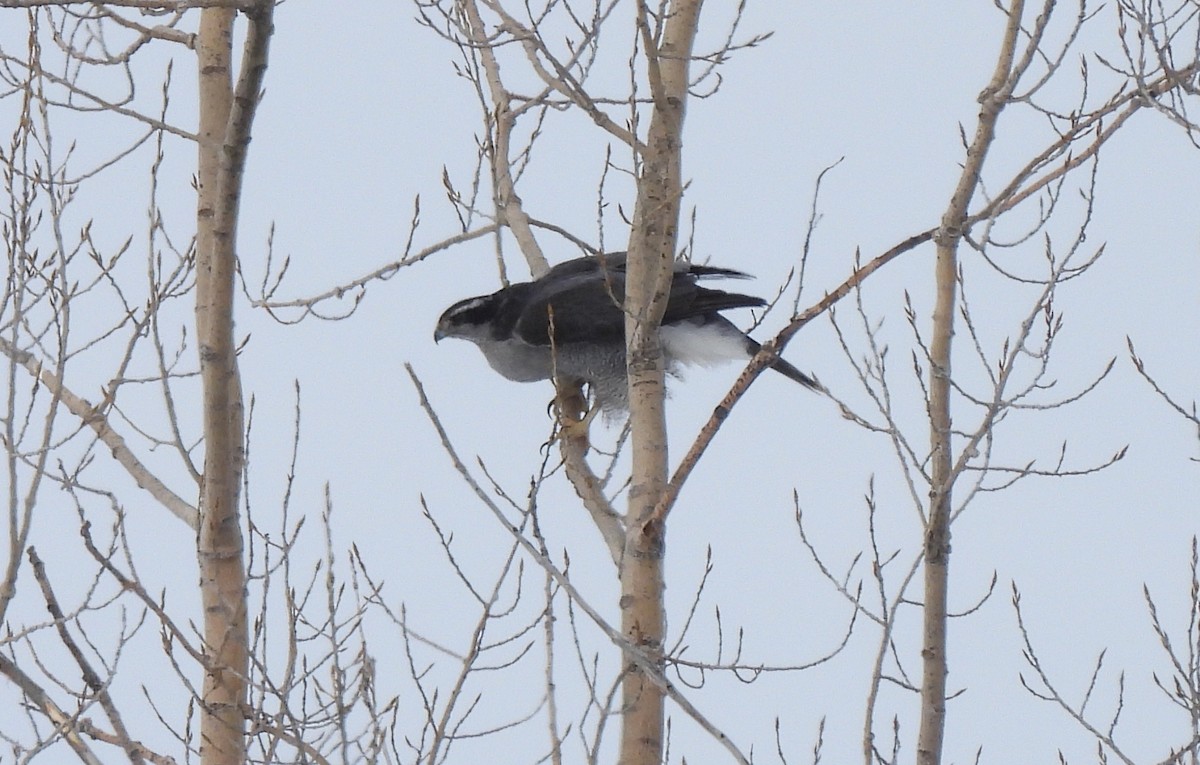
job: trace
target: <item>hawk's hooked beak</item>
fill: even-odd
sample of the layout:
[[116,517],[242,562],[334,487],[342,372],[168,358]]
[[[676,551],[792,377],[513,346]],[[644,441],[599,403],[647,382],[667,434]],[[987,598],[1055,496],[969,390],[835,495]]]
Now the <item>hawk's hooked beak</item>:
[[435,330],[433,337],[435,343],[439,343],[446,335],[441,326],[439,325]]

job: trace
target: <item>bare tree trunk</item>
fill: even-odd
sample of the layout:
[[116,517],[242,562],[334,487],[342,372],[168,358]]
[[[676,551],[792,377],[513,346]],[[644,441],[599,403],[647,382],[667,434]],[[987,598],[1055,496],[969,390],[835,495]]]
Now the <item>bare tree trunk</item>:
[[957,186],[934,237],[937,252],[935,270],[936,295],[930,351],[931,360],[930,379],[931,472],[930,505],[924,544],[925,569],[924,574],[923,674],[921,692],[921,715],[917,748],[918,765],[936,765],[941,762],[946,710],[948,587],[952,487],[956,477],[952,447],[951,386],[951,349],[955,323],[958,271],[958,249],[971,200],[979,183],[983,164],[995,134],[996,122],[1016,82],[1011,74],[1023,10],[1023,0],[1013,0],[1006,34],[991,82],[980,97],[981,108],[977,128]]
[[207,9],[202,12],[198,45],[200,76],[200,117],[198,174],[197,289],[196,318],[202,377],[205,460],[201,491],[201,519],[198,541],[206,659],[201,726],[201,761],[206,765],[231,765],[245,761],[244,718],[240,706],[245,698],[248,645],[243,547],[237,509],[241,461],[241,405],[232,329],[233,250],[230,230],[218,231],[218,208],[222,206],[221,162],[232,103],[231,69],[234,11],[227,9]]
[[196,319],[202,384],[205,460],[201,491],[201,518],[197,544],[203,607],[206,660],[201,730],[201,760],[204,765],[239,765],[246,760],[245,713],[249,647],[248,643],[246,574],[238,505],[243,459],[243,408],[233,329],[233,302],[237,221],[245,156],[265,65],[274,5],[269,0],[247,15],[250,22],[237,93],[231,88],[233,10],[213,8],[202,11],[198,44],[200,115],[198,174]]
[[[646,52],[654,106],[641,171],[629,251],[626,304],[629,308],[626,323],[631,418],[632,468],[625,550],[621,570],[622,629],[625,636],[659,670],[665,629],[663,563],[665,548],[665,525],[652,521],[654,509],[666,488],[668,463],[664,413],[664,373],[658,330],[668,295],[677,236],[681,194],[681,136],[688,86],[688,69],[702,0],[684,0],[671,3],[660,47],[653,35],[645,3],[639,3],[639,23]],[[619,762],[623,765],[658,765],[663,758],[664,692],[644,672],[629,662],[623,686],[623,727]]]

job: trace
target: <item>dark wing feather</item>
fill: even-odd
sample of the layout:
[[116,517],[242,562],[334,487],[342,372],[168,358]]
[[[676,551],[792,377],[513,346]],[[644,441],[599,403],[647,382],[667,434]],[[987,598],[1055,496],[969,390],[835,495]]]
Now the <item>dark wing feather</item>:
[[555,265],[540,278],[538,282],[548,282],[580,276],[599,275],[606,271],[615,271],[624,272],[627,256],[625,252],[615,252],[594,256],[587,256],[573,259]]
[[[626,271],[627,252],[618,251],[595,256],[586,256],[566,261],[551,268],[539,281],[553,281],[557,279],[586,275],[600,275],[606,272],[613,273],[618,272],[622,274]],[[688,274],[697,278],[750,278],[748,274],[732,269],[695,264],[683,261],[676,261],[675,266],[676,274]]]
[[526,282],[513,284],[507,288],[499,291],[492,296],[497,300],[494,310],[494,317],[491,321],[491,333],[494,339],[499,340],[512,336],[523,316],[525,303],[535,288],[535,283]]
[[527,343],[545,346],[550,344],[550,313],[552,309],[556,343],[564,344],[582,342],[611,342],[624,337],[624,317],[620,307],[624,294],[624,271],[603,272],[597,267],[570,272],[559,271],[551,280],[553,270],[535,284],[514,329],[514,334]]
[[730,309],[748,307],[761,307],[767,302],[758,297],[710,289],[698,286],[693,277],[675,275],[662,324],[672,324],[692,318]]
[[[556,343],[565,344],[584,342],[608,343],[621,341],[624,336],[624,315],[621,309],[624,300],[626,254],[610,253],[602,256],[578,258],[556,265],[520,295],[519,316],[511,309],[504,312],[504,332],[510,331],[525,342],[542,346],[550,345],[550,309],[552,309]],[[669,324],[733,308],[762,306],[766,303],[761,298],[699,287],[697,279],[721,277],[745,278],[745,273],[730,269],[681,263],[676,265],[663,323]]]

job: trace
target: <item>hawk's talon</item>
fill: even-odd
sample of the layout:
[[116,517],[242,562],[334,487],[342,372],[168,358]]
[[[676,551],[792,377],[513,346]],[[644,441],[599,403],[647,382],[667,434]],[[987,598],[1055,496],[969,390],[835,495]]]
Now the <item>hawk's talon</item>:
[[566,439],[574,439],[578,438],[587,439],[591,422],[600,411],[599,405],[593,405],[580,420],[560,415],[558,419],[558,428],[553,440]]

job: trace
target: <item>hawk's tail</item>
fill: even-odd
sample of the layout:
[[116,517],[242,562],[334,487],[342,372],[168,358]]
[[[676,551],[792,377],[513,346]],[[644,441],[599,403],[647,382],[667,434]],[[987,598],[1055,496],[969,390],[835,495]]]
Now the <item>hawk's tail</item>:
[[[827,392],[823,385],[813,377],[803,372],[781,357],[777,356],[770,364],[771,368],[792,380],[812,390],[823,393]],[[762,349],[762,345],[747,336],[747,348],[751,356],[755,355]]]

